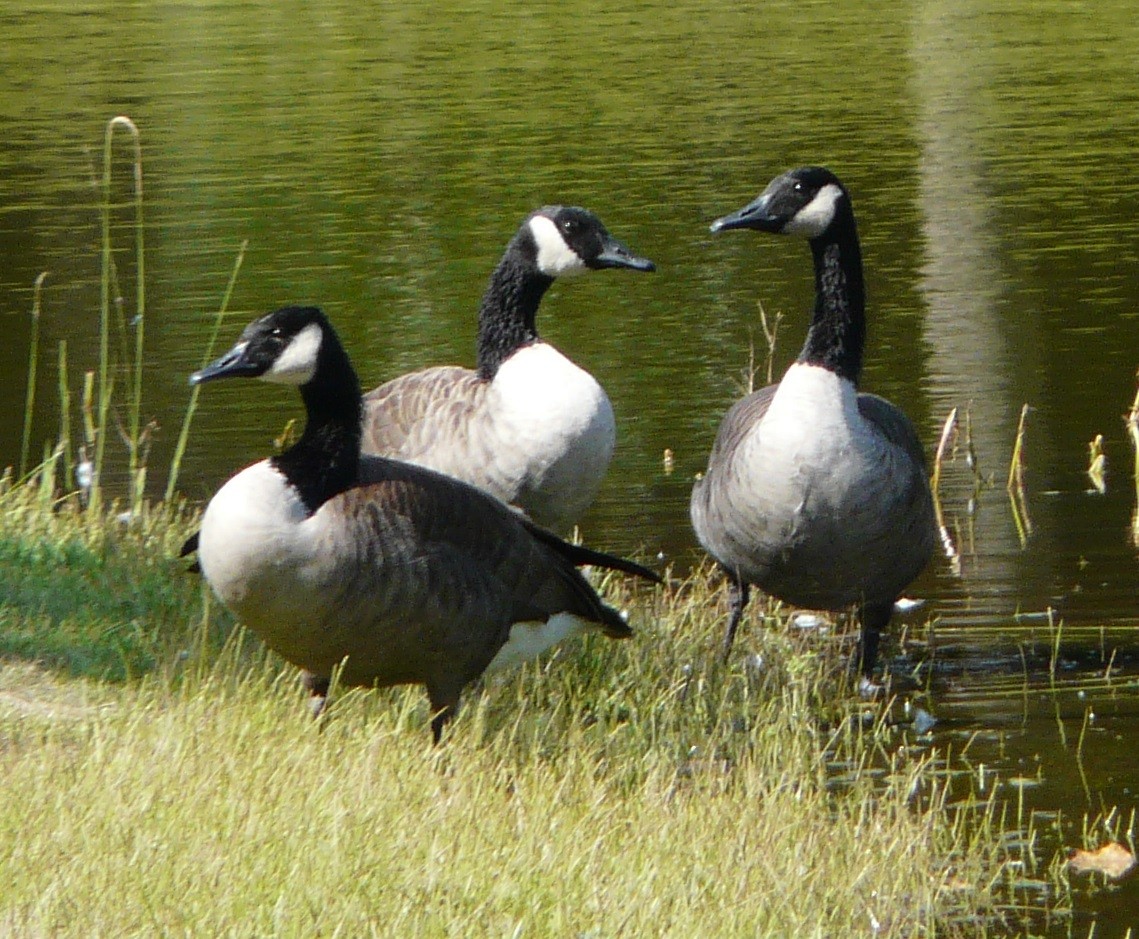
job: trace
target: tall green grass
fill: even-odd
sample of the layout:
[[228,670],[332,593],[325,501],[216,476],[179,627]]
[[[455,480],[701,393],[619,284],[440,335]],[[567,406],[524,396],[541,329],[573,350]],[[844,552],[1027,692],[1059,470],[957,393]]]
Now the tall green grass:
[[[43,465],[28,468],[38,383],[42,289],[47,272],[40,274],[34,286],[19,478],[26,479],[28,474],[51,481],[52,497],[65,502],[77,496],[89,510],[87,517],[98,519],[109,502],[125,501],[130,514],[142,513],[147,491],[150,428],[144,423],[145,403],[143,397],[146,347],[145,222],[143,203],[143,154],[140,130],[130,118],[122,115],[110,119],[105,127],[101,182],[93,178],[98,193],[101,228],[101,261],[98,359],[95,369],[82,375],[81,443],[73,447],[71,378],[66,340],[60,341],[57,356],[60,421],[56,446],[45,449]],[[121,308],[121,292],[114,250],[112,217],[116,208],[113,197],[114,142],[118,130],[127,134],[131,144],[131,198],[135,285],[133,316],[128,317]],[[126,379],[125,417],[120,434],[126,446],[126,491],[115,497],[105,487],[108,441],[116,438],[112,402],[124,375]],[[177,481],[197,403],[198,389],[192,390],[168,471],[163,501],[175,500]],[[228,307],[248,242],[240,245],[202,360],[209,360]],[[76,482],[75,468],[84,467],[85,481]],[[112,340],[117,325],[117,343]]]

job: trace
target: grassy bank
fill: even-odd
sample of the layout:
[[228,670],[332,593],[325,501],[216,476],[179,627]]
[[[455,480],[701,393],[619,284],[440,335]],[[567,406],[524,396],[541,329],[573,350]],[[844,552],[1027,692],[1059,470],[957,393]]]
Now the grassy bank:
[[426,701],[418,690],[341,693],[323,730],[308,718],[294,673],[241,635],[172,554],[193,520],[185,512],[147,508],[131,522],[45,507],[38,490],[9,490],[0,502],[0,774],[5,782],[0,808],[0,931],[25,935],[515,935],[519,936],[768,935],[818,936],[951,934],[962,913],[988,908],[1003,874],[997,835],[984,807],[945,806],[936,765],[907,759],[896,732],[862,719],[847,686],[846,649],[839,642],[800,638],[783,623],[751,624],[737,656],[725,667],[714,656],[723,610],[719,585],[701,577],[659,592],[637,592],[618,580],[605,585],[610,598],[629,607],[638,638],[623,644],[588,639],[474,692],[443,747],[431,748]]

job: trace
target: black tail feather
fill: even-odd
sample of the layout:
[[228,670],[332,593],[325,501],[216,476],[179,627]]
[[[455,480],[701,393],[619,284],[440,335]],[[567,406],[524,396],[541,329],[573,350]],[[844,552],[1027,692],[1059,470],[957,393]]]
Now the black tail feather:
[[[198,551],[200,532],[196,531],[188,537],[181,547],[178,557],[183,558]],[[201,573],[200,562],[194,561],[186,571],[190,573]]]
[[522,519],[528,530],[540,541],[552,547],[575,565],[591,565],[621,572],[642,578],[657,584],[663,583],[663,579],[655,572],[631,560],[618,556],[602,552],[569,542],[527,520]]
[[177,557],[182,558],[197,551],[199,546],[199,542],[200,532],[196,531],[188,537],[183,544]]

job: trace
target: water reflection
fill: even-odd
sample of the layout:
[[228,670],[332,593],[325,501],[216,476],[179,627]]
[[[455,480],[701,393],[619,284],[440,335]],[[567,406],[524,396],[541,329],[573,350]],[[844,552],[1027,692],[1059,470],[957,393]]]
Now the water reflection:
[[[1105,629],[1102,623],[1136,623],[1134,561],[1123,548],[1118,521],[1130,488],[1122,478],[1108,497],[1094,495],[1080,475],[1080,452],[1067,443],[1074,432],[1052,434],[1070,383],[1056,380],[1048,366],[1052,317],[1039,315],[1039,284],[1028,279],[1016,249],[1024,240],[1001,214],[1009,211],[1001,140],[1007,129],[1009,97],[1055,106],[1030,83],[1007,85],[1008,50],[975,5],[928,3],[915,20],[912,61],[922,147],[919,175],[925,257],[920,286],[926,309],[924,336],[935,350],[926,382],[937,411],[967,405],[974,444],[997,483],[974,511],[972,474],[959,471],[948,498],[958,504],[957,527],[963,558],[960,583],[950,585],[938,606],[945,626],[937,631],[932,702],[941,721],[930,742],[963,753],[976,765],[989,767],[1000,787],[1024,782],[1009,798],[1040,822],[1036,835],[1050,851],[1081,843],[1080,817],[1112,812],[1112,805],[1131,801],[1139,785],[1126,745],[1137,708],[1136,647],[1130,630]],[[1004,474],[1023,403],[1039,409],[1028,416],[1034,532],[1023,545],[1012,513],[1002,505]],[[1091,426],[1086,413],[1069,415],[1089,440],[1104,429],[1102,412]],[[1077,897],[1076,927],[1088,929],[1087,904]],[[1070,307],[1056,312],[1065,319],[1077,313]]]
[[[1010,454],[1021,406],[1023,362],[1008,347],[1001,297],[1010,289],[1010,279],[1002,264],[999,234],[993,215],[999,209],[987,180],[986,144],[996,129],[985,116],[992,112],[987,71],[993,52],[982,23],[967,6],[949,3],[926,4],[915,19],[911,59],[922,154],[918,162],[919,198],[924,254],[919,285],[924,305],[923,338],[933,349],[926,381],[935,416],[959,407],[962,427],[989,465],[977,467],[980,473],[1000,473],[997,456]],[[1021,544],[1012,514],[1001,510],[999,497],[986,499],[995,510],[975,511],[973,471],[961,461],[946,476],[942,491],[960,556],[961,591],[952,590],[967,617],[974,603],[986,609],[1015,608]],[[1033,348],[1030,340],[1017,344],[1017,352]]]

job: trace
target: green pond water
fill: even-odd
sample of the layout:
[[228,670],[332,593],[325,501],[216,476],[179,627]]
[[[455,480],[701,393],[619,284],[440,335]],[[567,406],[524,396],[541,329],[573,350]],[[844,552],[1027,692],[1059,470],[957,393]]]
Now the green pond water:
[[[1115,812],[1117,836],[1128,836],[1139,788],[1139,609],[1132,454],[1122,419],[1135,394],[1139,349],[1139,179],[1139,31],[1133,3],[876,2],[700,4],[691,2],[433,3],[263,2],[45,2],[0,8],[0,298],[7,340],[0,345],[0,464],[19,462],[33,282],[46,269],[34,452],[59,432],[54,366],[58,341],[67,339],[74,395],[98,351],[101,150],[107,119],[126,113],[142,128],[145,182],[147,329],[144,416],[158,422],[150,461],[160,488],[207,336],[241,243],[249,242],[221,342],[227,345],[250,317],[286,302],[318,302],[332,315],[367,386],[428,364],[473,363],[475,313],[486,278],[523,216],[542,203],[579,203],[596,211],[615,235],[659,266],[651,277],[609,271],[556,285],[541,307],[539,330],[605,384],[618,415],[619,445],[606,485],[581,528],[588,543],[688,568],[700,558],[687,522],[687,497],[723,413],[745,383],[751,345],[766,354],[758,308],[783,315],[773,362],[778,374],[799,351],[813,294],[809,254],[803,243],[744,233],[711,237],[707,223],[751,199],[775,173],[809,162],[831,166],[851,188],[862,234],[871,316],[864,385],[907,409],[932,454],[950,409],[967,418],[977,473],[967,465],[963,438],[941,484],[954,558],[940,557],[911,589],[926,604],[900,621],[891,661],[939,723],[909,745],[968,751],[1025,810],[1059,814],[1025,879],[1028,905],[1052,856],[1081,842],[1084,820]],[[203,397],[179,489],[203,501],[232,470],[262,456],[298,403],[285,389],[216,386]],[[1047,935],[1118,935],[1139,920],[1139,885],[1103,892],[1076,886],[1073,917],[1029,921]],[[114,156],[115,246],[127,322],[135,315],[130,146],[119,137]],[[1025,520],[1018,524],[1004,487],[1018,421],[1027,403]],[[1088,441],[1102,433],[1108,461],[1106,494],[1093,492],[1086,473]],[[122,452],[114,447],[110,486],[123,481]]]

